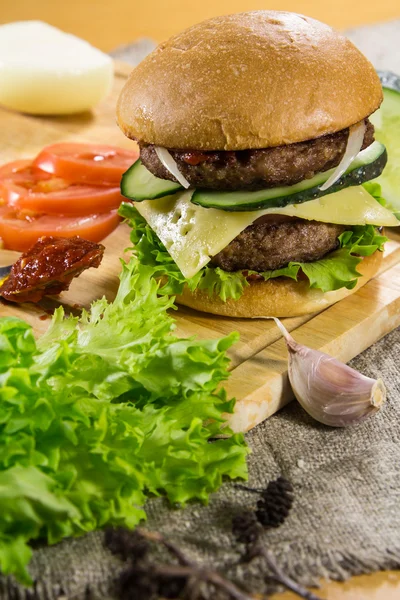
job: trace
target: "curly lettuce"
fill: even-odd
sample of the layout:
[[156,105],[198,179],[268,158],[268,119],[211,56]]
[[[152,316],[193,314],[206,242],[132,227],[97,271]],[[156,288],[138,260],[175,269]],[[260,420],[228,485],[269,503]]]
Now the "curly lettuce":
[[120,213],[132,227],[131,240],[140,263],[151,267],[154,278],[164,278],[165,284],[160,287],[159,294],[176,295],[181,294],[185,285],[192,291],[199,289],[206,290],[210,296],[219,296],[223,301],[240,298],[244,290],[249,284],[247,277],[252,274],[261,275],[265,281],[279,277],[287,277],[297,281],[299,277],[306,276],[312,288],[317,288],[325,292],[336,290],[344,287],[348,289],[354,288],[361,274],[357,270],[357,266],[361,261],[363,256],[368,256],[377,251],[381,251],[387,238],[379,234],[373,225],[354,226],[339,237],[339,248],[316,262],[291,262],[284,268],[262,272],[246,271],[227,272],[219,268],[204,266],[193,278],[185,278],[176,264],[157,236],[131,203],[122,203]]
[[234,403],[218,385],[228,377],[226,351],[237,338],[237,333],[213,342],[178,338],[173,334],[174,322],[166,311],[174,305],[168,297],[159,295],[152,267],[141,265],[135,257],[128,265],[123,264],[119,289],[115,302],[109,303],[104,298],[94,302],[89,312],[66,318],[61,307],[57,309],[47,333],[36,341],[28,324],[16,318],[0,318],[0,567],[3,574],[12,574],[28,586],[32,581],[27,567],[32,553],[29,542],[37,538],[53,544],[68,536],[77,536],[107,525],[133,527],[146,517],[144,506],[148,496],[163,494],[173,503],[182,505],[192,500],[207,502],[209,495],[219,487],[224,477],[246,479],[246,456],[248,451],[242,434],[214,440],[224,423],[224,413],[233,413]]
[[381,185],[375,181],[364,182],[363,186],[381,205],[391,210],[398,220],[400,220],[400,211],[395,207],[390,204],[386,199],[382,197],[382,192]]

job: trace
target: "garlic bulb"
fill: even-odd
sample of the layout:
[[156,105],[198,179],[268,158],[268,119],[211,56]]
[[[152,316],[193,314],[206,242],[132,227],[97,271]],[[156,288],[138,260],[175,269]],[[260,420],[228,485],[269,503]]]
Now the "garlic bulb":
[[334,358],[322,352],[311,349],[296,342],[279,320],[273,318],[285,338],[289,353],[289,362],[288,373],[291,386],[296,398],[309,415],[323,424],[336,427],[342,427],[356,424],[377,412],[386,400],[386,390],[382,379],[375,380],[365,376]]

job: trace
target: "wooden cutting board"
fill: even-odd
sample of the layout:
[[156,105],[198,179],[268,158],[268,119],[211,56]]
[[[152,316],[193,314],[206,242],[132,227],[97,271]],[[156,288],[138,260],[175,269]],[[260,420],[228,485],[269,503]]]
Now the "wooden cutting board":
[[[197,335],[201,338],[217,338],[235,330],[240,332],[240,342],[230,350],[232,374],[225,386],[229,394],[238,398],[236,410],[230,422],[235,431],[246,431],[274,413],[293,398],[287,378],[287,354],[285,345],[274,322],[261,319],[233,319],[202,314],[186,308],[180,308],[174,315],[177,320],[178,334],[184,336]],[[284,320],[285,325],[298,341],[328,353],[344,361],[348,361],[400,324],[400,235],[390,233],[392,239],[387,245],[379,275],[353,295],[318,314]],[[18,158],[35,156],[46,144],[62,141],[78,141],[108,143],[130,148],[134,146],[118,129],[115,119],[115,104],[120,90],[132,67],[116,63],[114,88],[110,97],[93,112],[71,117],[32,117],[0,109],[0,126],[2,141],[0,149],[0,164]],[[61,295],[58,301],[48,299],[37,306],[30,304],[18,305],[0,304],[0,316],[17,316],[30,322],[38,334],[47,328],[50,311],[60,303],[68,310],[76,311],[83,306],[88,307],[91,301],[104,295],[112,301],[118,285],[119,260],[129,243],[129,228],[122,225],[105,240],[106,250],[101,268],[89,270],[72,283],[70,290]],[[0,250],[0,264],[8,264],[14,255]]]

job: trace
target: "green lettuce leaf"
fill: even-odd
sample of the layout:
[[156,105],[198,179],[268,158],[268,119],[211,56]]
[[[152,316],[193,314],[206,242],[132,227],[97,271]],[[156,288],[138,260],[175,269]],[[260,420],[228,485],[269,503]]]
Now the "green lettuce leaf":
[[[348,289],[354,288],[360,275],[357,268],[362,256],[368,256],[377,250],[381,251],[387,238],[380,235],[372,225],[353,227],[339,237],[340,247],[319,260],[308,263],[292,261],[284,268],[259,273],[249,270],[245,275],[243,271],[227,272],[219,268],[204,267],[193,277],[189,279],[185,278],[157,236],[131,203],[122,203],[119,214],[125,217],[132,228],[131,237],[133,248],[140,262],[152,268],[153,277],[162,279],[163,283],[159,290],[159,294],[176,295],[182,293],[185,284],[193,291],[197,289],[207,290],[210,296],[218,296],[224,301],[230,298],[239,299],[248,284],[247,275],[260,275],[266,280],[279,277],[288,277],[297,281],[300,275],[304,275],[308,278],[310,287],[320,289],[324,292],[336,290],[344,287]],[[379,200],[380,186],[372,183],[368,189]],[[385,201],[380,197],[381,203]]]
[[248,451],[242,435],[233,435],[225,428],[226,438],[213,441],[224,425],[224,415],[233,411],[234,403],[218,385],[228,377],[226,350],[237,340],[237,333],[213,342],[178,338],[173,335],[174,321],[166,312],[173,304],[167,296],[158,296],[158,285],[153,276],[153,266],[141,265],[135,257],[128,265],[123,263],[119,291],[113,304],[101,299],[79,318],[65,317],[62,308],[57,309],[48,331],[36,342],[29,324],[14,318],[0,318],[0,566],[4,574],[13,574],[26,585],[31,582],[27,566],[31,556],[30,541],[38,538],[52,544],[68,536],[75,536],[109,525],[133,527],[146,517],[144,507],[148,495],[164,494],[172,503],[183,505],[192,500],[207,502],[210,493],[218,489],[224,477],[246,479],[246,456]]
[[399,221],[400,219],[400,211],[396,210],[386,199],[382,197],[382,192],[381,185],[374,181],[370,181],[362,184],[365,189],[383,206],[393,211],[394,214]]
[[385,207],[387,206],[387,202],[382,196],[382,194],[381,185],[377,183],[374,181],[369,181],[362,184],[362,185],[370,195],[372,195],[381,205]]

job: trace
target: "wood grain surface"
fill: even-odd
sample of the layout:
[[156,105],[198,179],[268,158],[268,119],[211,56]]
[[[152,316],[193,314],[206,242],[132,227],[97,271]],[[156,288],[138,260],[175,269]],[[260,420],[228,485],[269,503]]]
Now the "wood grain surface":
[[323,21],[339,29],[400,17],[400,6],[398,0],[365,0],[361,2],[349,2],[345,0],[337,0],[333,2],[317,0],[272,0],[268,2],[261,0],[203,0],[199,2],[190,2],[186,0],[148,0],[143,2],[128,0],[78,0],[67,2],[48,0],[1,0],[0,5],[0,22],[4,23],[17,20],[40,19],[80,36],[105,51],[109,51],[122,44],[130,43],[139,37],[149,37],[157,41],[161,41],[189,26],[204,19],[218,15],[251,10],[264,9],[287,10],[302,13]]
[[[312,590],[322,598],[328,600],[399,600],[400,596],[400,571],[385,571],[375,573],[368,575],[356,576],[344,582],[321,581],[320,588]],[[269,600],[299,600],[299,597],[290,592],[279,594],[274,594]]]
[[[239,399],[239,410],[232,424],[238,429],[247,429],[274,412],[291,398],[287,377],[286,348],[274,324],[269,321],[219,318],[180,308],[177,315],[178,333],[185,336],[195,334],[203,338],[218,337],[236,329],[241,333],[241,341],[231,350],[232,374],[227,386],[228,392]],[[319,314],[284,321],[289,330],[293,330],[297,340],[347,361],[400,323],[400,243],[395,239],[388,244],[380,275],[355,294]],[[0,124],[3,142],[0,148],[0,163],[20,157],[34,156],[45,144],[57,141],[99,141],[132,147],[133,143],[126,139],[117,128],[114,114],[116,98],[130,68],[117,64],[114,89],[110,98],[92,113],[70,118],[46,118],[25,116],[0,109]],[[47,328],[46,312],[61,302],[68,310],[76,311],[104,293],[111,300],[118,286],[119,258],[128,244],[129,232],[126,225],[121,225],[106,241],[106,251],[103,263],[99,269],[86,272],[72,284],[70,290],[62,295],[59,300],[49,299],[40,305],[0,305],[0,316],[16,315],[30,322],[38,333]],[[383,595],[345,595],[345,591],[357,588],[329,585],[322,596],[328,598],[390,598],[387,593],[392,581],[384,575]],[[10,253],[0,251],[0,262],[9,263]],[[338,589],[343,590],[343,596],[338,596]],[[371,583],[366,589],[374,590]]]

